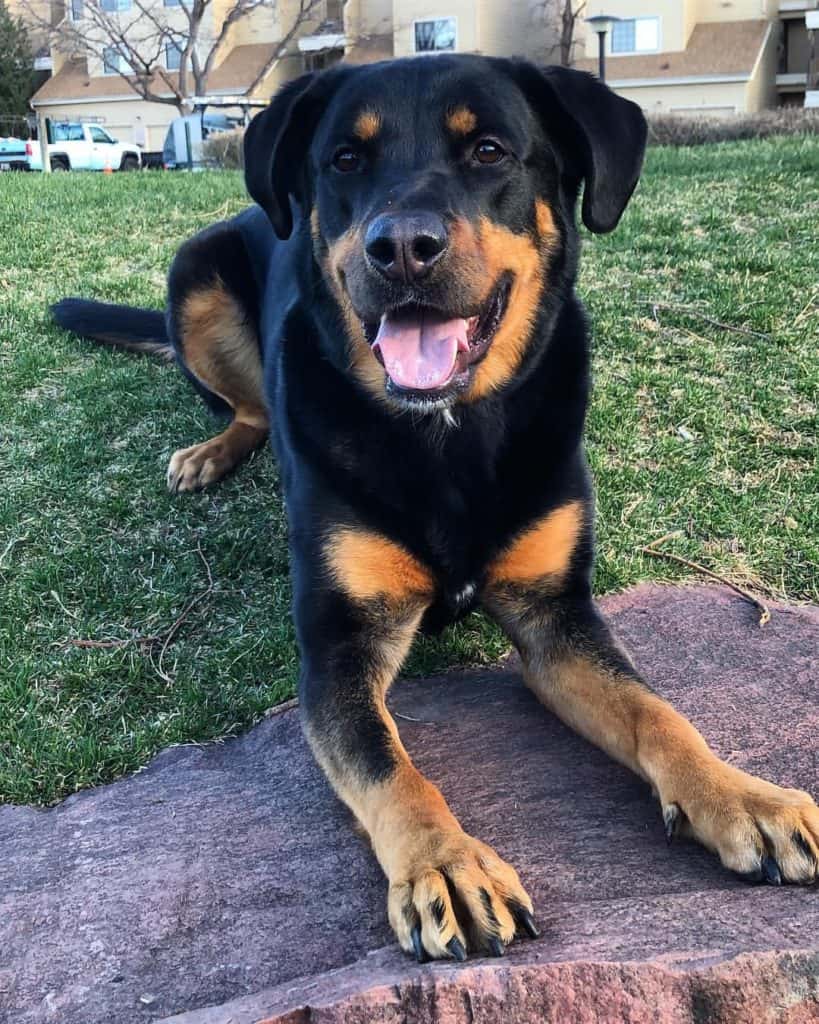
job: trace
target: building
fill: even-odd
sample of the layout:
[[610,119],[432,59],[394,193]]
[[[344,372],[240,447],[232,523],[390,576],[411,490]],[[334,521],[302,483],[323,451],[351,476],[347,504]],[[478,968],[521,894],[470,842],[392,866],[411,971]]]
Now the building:
[[[281,0],[262,6],[228,27],[207,83],[207,96],[267,100],[281,83],[306,70],[321,68],[341,59],[358,62],[422,53],[455,51],[528,56],[546,62],[553,43],[541,4],[534,0],[445,0],[321,0],[287,45],[286,52],[270,71],[258,78],[296,18],[298,0]],[[178,114],[174,105],[143,101],[117,71],[115,54],[80,57],[52,47],[53,75],[36,93],[31,103],[39,114],[62,120],[84,120],[103,124],[109,133],[123,140],[140,142],[148,150],[161,148],[168,124]],[[126,32],[138,33],[142,17],[131,0],[67,0],[65,17],[85,30],[86,3],[97,2],[121,20]],[[212,0],[201,33],[200,59],[204,59],[210,44],[222,31],[236,0]],[[182,33],[185,22],[178,0],[147,0],[157,11],[157,17]],[[161,62],[170,75],[178,65],[178,49],[168,46]],[[161,92],[162,84],[157,81],[153,87]]]
[[[620,18],[606,37],[606,81],[619,93],[640,104],[647,113],[672,113],[725,116],[789,104],[806,105],[806,92],[817,69],[811,69],[811,38],[805,15],[817,11],[817,0],[589,0],[587,16],[603,14]],[[598,37],[590,30],[586,35],[585,56],[576,65],[595,72],[598,66]]]

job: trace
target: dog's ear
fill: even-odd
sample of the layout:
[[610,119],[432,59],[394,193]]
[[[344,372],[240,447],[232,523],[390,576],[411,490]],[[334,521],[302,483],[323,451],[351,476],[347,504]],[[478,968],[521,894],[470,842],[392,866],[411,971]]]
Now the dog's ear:
[[283,86],[274,96],[269,106],[252,120],[246,131],[244,139],[244,162],[246,187],[251,196],[266,212],[277,235],[283,239],[288,238],[293,230],[292,198],[303,208],[310,187],[307,155],[314,130],[341,76],[336,69],[325,72],[304,74]]
[[562,67],[539,68],[526,62],[516,60],[513,64],[516,79],[536,111],[544,131],[555,144],[562,163],[561,171],[579,186],[581,179],[585,183],[582,206],[582,220],[591,231],[602,234],[615,228],[636,186],[642,167],[647,135],[646,121],[638,105],[619,96],[590,74]]

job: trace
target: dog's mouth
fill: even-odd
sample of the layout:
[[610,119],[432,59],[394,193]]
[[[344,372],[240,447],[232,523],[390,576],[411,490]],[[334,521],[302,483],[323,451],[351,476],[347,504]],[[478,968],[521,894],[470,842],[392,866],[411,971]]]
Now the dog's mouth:
[[511,276],[505,275],[481,309],[472,316],[450,316],[432,307],[415,304],[404,305],[383,314],[379,323],[364,322],[364,331],[373,352],[386,371],[388,392],[410,403],[421,404],[438,404],[468,387],[473,367],[486,355],[505,313],[511,289]]

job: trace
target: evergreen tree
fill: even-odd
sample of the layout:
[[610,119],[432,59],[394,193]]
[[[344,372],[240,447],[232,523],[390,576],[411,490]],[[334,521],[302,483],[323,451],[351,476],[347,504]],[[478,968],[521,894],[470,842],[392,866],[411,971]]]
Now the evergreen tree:
[[34,90],[35,75],[33,64],[33,53],[25,26],[21,20],[13,18],[7,9],[4,0],[0,0],[0,116],[25,115],[29,112],[29,100]]

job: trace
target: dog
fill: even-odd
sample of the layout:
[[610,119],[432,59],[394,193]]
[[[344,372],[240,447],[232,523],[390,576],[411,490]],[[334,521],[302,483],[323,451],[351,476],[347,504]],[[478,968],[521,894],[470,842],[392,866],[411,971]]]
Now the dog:
[[593,492],[582,445],[589,386],[587,319],[574,291],[579,245],[575,206],[592,233],[614,230],[639,180],[647,133],[641,110],[586,73],[511,59],[441,54],[306,74],[285,85],[245,132],[245,176],[253,207],[202,231],[181,247],[170,269],[166,313],[65,299],[52,310],[59,325],[102,343],[172,355],[211,408],[231,418],[219,436],[174,453],[167,472],[171,492],[193,491],[212,485],[269,437],[280,465],[290,532],[294,618],[301,657],[299,696],[306,738],[332,786],[366,832],[388,881],[387,916],[401,946],[420,960],[501,954],[518,932],[537,936],[533,905],[514,868],[460,826],[438,789],[414,767],[384,701],[418,628],[439,629],[480,606],[500,625],[519,651],[526,683],[547,708],[653,786],[669,839],[680,829],[695,837],[733,871],[755,881],[811,883],[819,865],[819,809],[807,793],[770,784],[720,761],[694,727],[644,682],[597,610],[592,598]]

